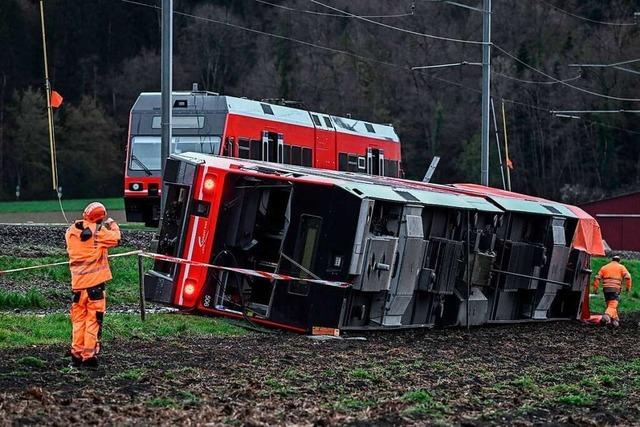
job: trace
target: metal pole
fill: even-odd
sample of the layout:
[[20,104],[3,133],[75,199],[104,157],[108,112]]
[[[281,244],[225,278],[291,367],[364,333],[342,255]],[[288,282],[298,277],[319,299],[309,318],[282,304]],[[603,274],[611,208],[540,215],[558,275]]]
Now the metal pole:
[[45,22],[43,0],[40,0],[40,9],[41,27],[43,50],[45,81],[45,87],[47,107],[47,115],[51,162],[52,186],[54,191],[58,192],[58,184],[55,151],[55,137],[53,125],[54,123],[51,102],[51,88],[48,71],[48,63],[45,30]]
[[500,170],[503,189],[507,190],[505,178],[504,167],[503,163],[499,137],[499,132],[497,127],[497,123],[493,99],[491,96],[491,110],[494,128],[496,144]]
[[143,257],[140,255],[138,255],[138,264],[139,286],[139,304],[141,321],[145,321],[146,316],[145,307],[144,279],[144,270]]
[[[173,0],[162,0],[161,59],[161,81],[162,115],[161,129],[162,133],[161,142],[161,170],[162,176],[164,176],[165,162],[170,153],[170,145],[172,137],[172,68],[172,60]],[[165,192],[161,184],[161,193],[162,201],[165,199]],[[160,206],[164,206],[163,201]]]
[[508,142],[507,129],[505,109],[504,100],[502,100],[502,114],[503,124],[504,136],[505,154],[505,158],[507,177],[507,189],[511,192],[511,187],[510,170],[509,163]]
[[482,94],[482,122],[481,169],[481,185],[489,186],[489,134],[490,130],[489,121],[490,95],[490,85],[491,77],[490,73],[491,57],[490,47],[491,39],[491,0],[483,0],[483,50],[482,61],[483,71]]
[[470,253],[470,211],[467,211],[466,250],[466,280],[467,289],[466,306],[466,326],[468,331],[470,328],[470,322],[469,318],[470,310],[469,303],[470,305],[470,298],[471,278]]

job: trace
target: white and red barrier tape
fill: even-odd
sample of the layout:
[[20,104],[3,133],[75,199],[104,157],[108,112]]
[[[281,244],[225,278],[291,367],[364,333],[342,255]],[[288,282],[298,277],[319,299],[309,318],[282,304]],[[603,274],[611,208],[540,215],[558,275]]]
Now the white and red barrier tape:
[[349,287],[350,283],[329,281],[318,279],[302,278],[276,273],[267,272],[263,271],[215,265],[201,262],[188,260],[176,257],[146,252],[143,252],[139,254],[144,257],[181,264],[188,264],[193,266],[197,266],[211,268],[219,270],[232,272],[270,280],[295,281],[305,282],[344,288]]
[[[142,256],[148,258],[170,262],[180,264],[189,264],[189,265],[209,268],[241,274],[270,280],[297,281],[344,288],[352,286],[348,283],[322,280],[318,279],[302,278],[276,273],[233,267],[223,266],[188,260],[181,258],[164,255],[138,250],[117,254],[108,255],[109,258],[113,258],[136,255]],[[70,261],[63,261],[59,262],[51,263],[41,265],[24,267],[5,270],[0,270],[0,275],[22,271],[47,268],[55,266],[68,265]]]

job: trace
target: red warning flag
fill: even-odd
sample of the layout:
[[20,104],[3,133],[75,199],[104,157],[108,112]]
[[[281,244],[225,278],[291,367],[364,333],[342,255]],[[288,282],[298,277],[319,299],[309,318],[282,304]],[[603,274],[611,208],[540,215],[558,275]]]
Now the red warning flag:
[[511,159],[507,158],[507,167],[512,170],[514,169],[513,162],[512,163]]
[[57,91],[53,90],[51,93],[50,102],[50,106],[53,108],[58,108],[62,105],[63,99],[63,98]]

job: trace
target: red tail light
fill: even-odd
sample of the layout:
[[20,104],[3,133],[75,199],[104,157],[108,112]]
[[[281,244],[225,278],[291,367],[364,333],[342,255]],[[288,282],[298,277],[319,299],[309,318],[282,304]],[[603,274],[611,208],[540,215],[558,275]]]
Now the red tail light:
[[209,192],[209,193],[214,191],[216,184],[216,179],[214,175],[206,175],[203,184],[204,191]]
[[189,280],[185,286],[184,291],[185,296],[193,296],[193,295],[195,292],[195,285],[190,281]]

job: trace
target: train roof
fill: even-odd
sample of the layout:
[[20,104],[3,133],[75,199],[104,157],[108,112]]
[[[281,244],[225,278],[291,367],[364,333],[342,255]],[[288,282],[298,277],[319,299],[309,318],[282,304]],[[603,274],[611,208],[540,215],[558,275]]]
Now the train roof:
[[234,158],[221,157],[198,153],[184,153],[173,157],[201,163],[217,168],[241,170],[252,174],[277,175],[294,181],[313,182],[320,184],[338,186],[359,197],[405,203],[416,203],[431,206],[443,206],[469,210],[500,213],[505,212],[514,212],[550,216],[559,216],[569,218],[579,218],[571,207],[561,203],[477,185],[466,187],[458,184],[450,185],[429,184],[421,182],[387,177],[366,175],[342,171],[318,169],[256,161],[247,161]]
[[[173,92],[172,103],[176,111],[176,101],[185,101],[183,108],[185,114],[194,114],[208,112],[221,112],[272,120],[303,126],[314,127],[330,131],[334,129],[339,132],[395,142],[399,142],[399,138],[391,124],[382,124],[348,118],[249,99],[223,95],[211,92]],[[157,92],[142,92],[132,107],[132,112],[140,112],[159,113],[161,109],[161,94]]]

